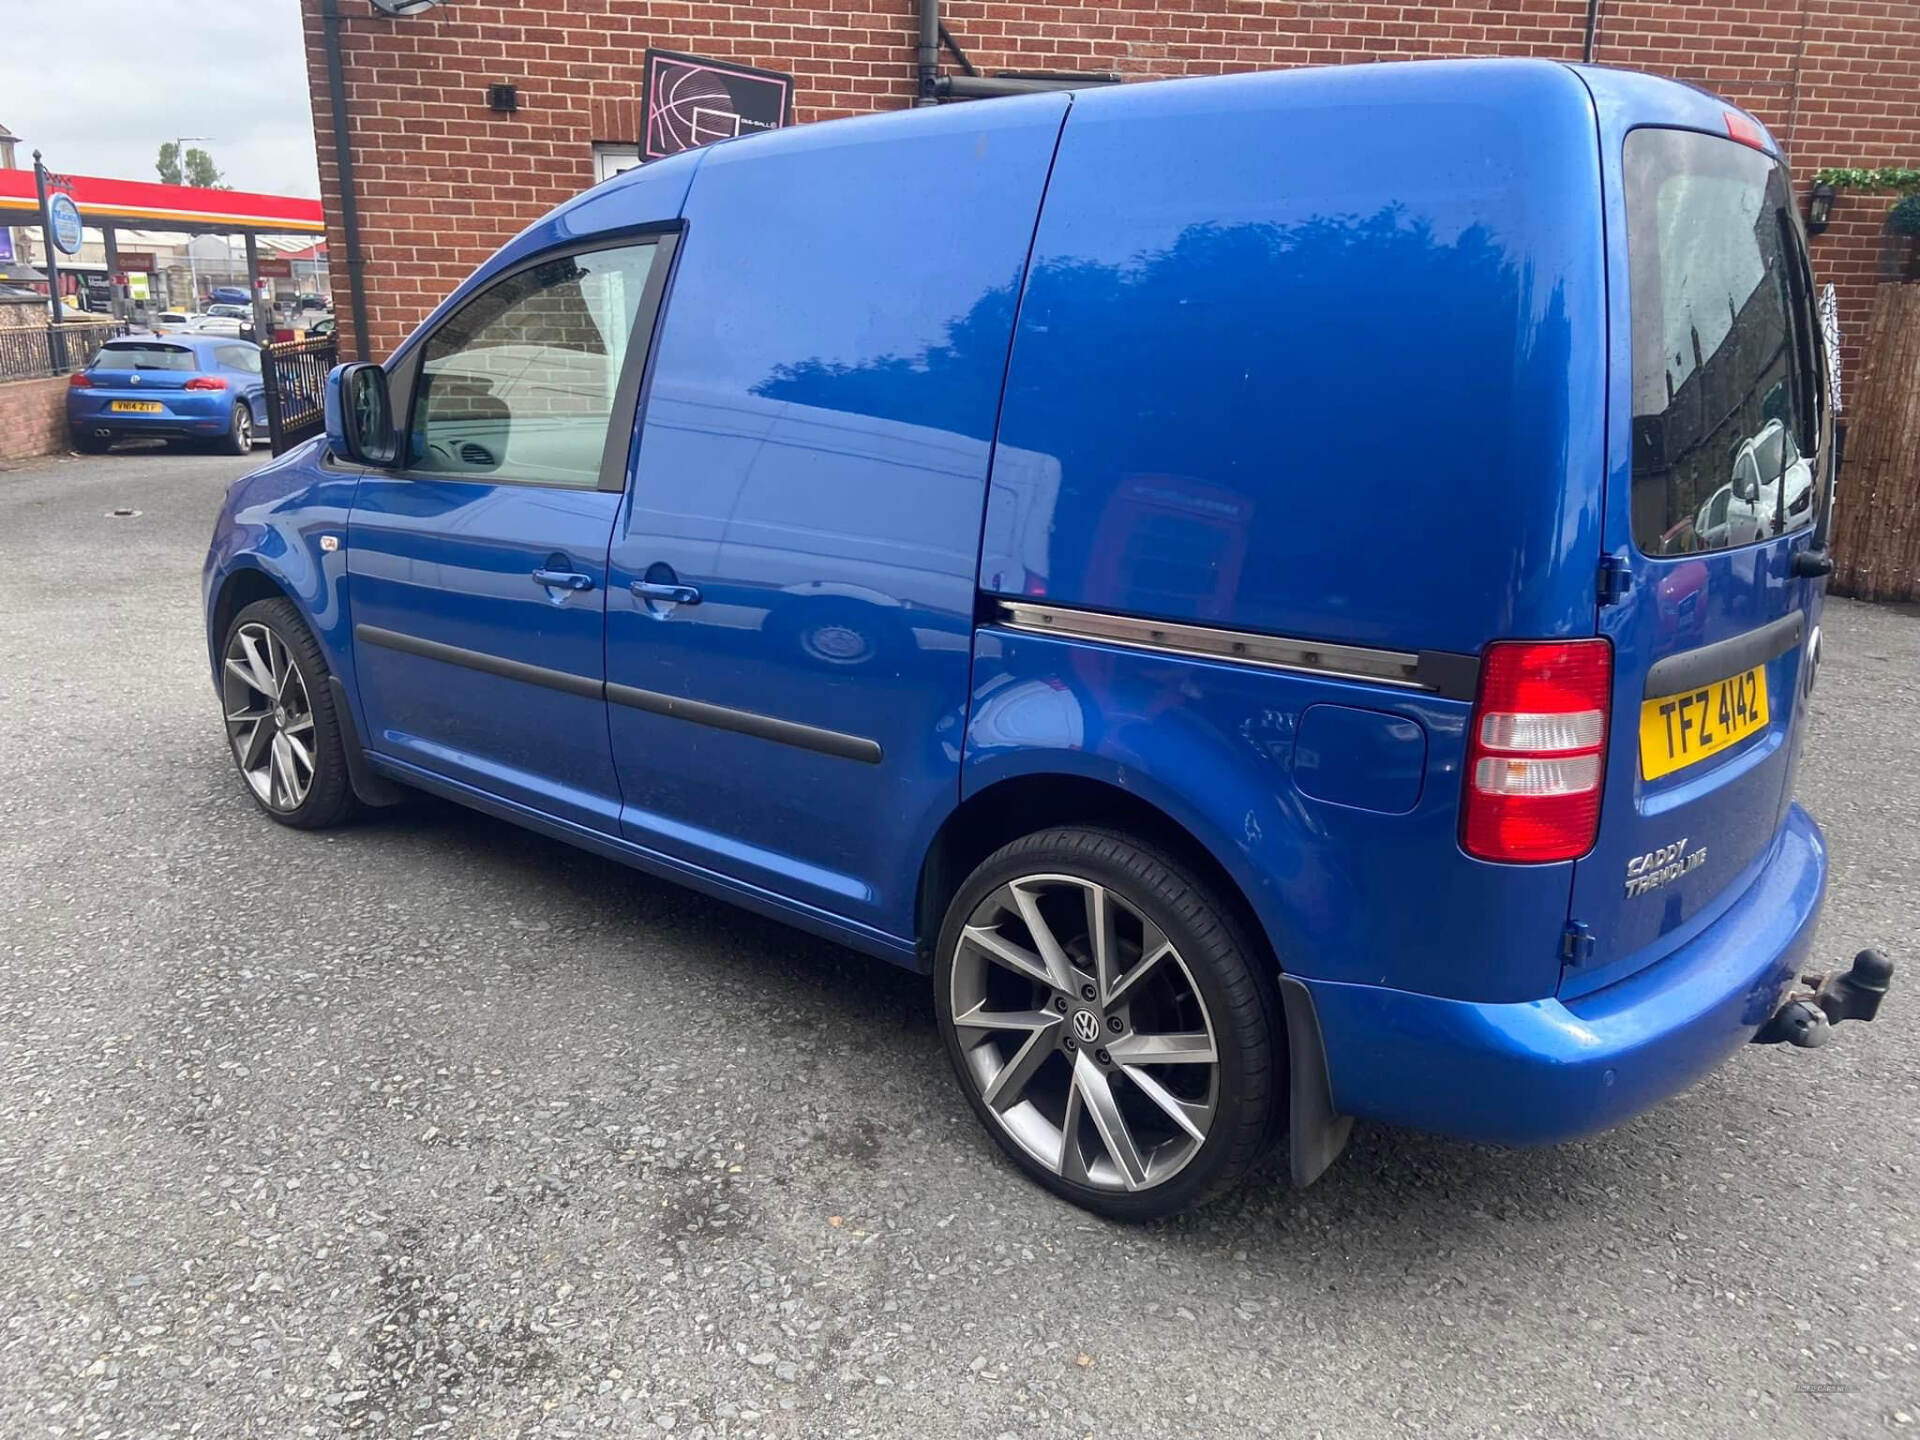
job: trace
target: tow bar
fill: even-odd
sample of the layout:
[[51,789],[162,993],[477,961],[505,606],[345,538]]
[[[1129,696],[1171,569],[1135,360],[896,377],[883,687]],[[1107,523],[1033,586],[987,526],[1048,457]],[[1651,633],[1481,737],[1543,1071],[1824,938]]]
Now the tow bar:
[[1802,975],[1801,983],[1806,989],[1790,996],[1752,1037],[1752,1043],[1767,1044],[1786,1042],[1807,1049],[1826,1044],[1833,1026],[1847,1020],[1872,1021],[1889,989],[1894,968],[1892,962],[1873,949],[1859,951],[1846,973]]

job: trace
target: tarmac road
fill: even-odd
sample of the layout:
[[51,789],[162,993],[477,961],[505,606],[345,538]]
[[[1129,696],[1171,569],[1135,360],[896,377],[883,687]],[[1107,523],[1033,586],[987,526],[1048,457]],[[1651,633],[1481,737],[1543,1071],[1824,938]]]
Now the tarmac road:
[[1000,1161],[949,1078],[923,980],[437,801],[320,837],[281,830],[256,813],[223,746],[202,643],[197,574],[221,491],[246,462],[147,451],[0,472],[0,1434],[17,1437],[754,1435],[803,1436],[1920,1436],[1920,1072],[1912,895],[1920,868],[1920,618],[1834,601],[1801,796],[1827,828],[1834,858],[1821,953],[1885,946],[1907,969],[1880,1024],[1846,1027],[1823,1052],[1751,1049],[1682,1098],[1608,1136],[1548,1152],[1499,1152],[1362,1126],[1337,1169],[1305,1193],[1268,1178],[1181,1222],[1125,1230],[1059,1205]]

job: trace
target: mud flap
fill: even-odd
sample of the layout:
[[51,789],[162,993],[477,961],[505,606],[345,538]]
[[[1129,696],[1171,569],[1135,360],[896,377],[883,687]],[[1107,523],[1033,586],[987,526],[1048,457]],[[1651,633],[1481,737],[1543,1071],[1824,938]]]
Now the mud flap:
[[367,764],[347,694],[339,677],[331,674],[327,677],[333,701],[335,717],[341,732],[341,739],[351,788],[361,803],[371,808],[387,808],[401,803],[408,793],[404,788],[379,775]]
[[1295,1187],[1304,1187],[1316,1181],[1342,1152],[1352,1131],[1352,1117],[1335,1113],[1321,1031],[1310,991],[1299,979],[1282,974],[1279,981],[1285,1010],[1290,1072],[1288,1140],[1290,1176]]

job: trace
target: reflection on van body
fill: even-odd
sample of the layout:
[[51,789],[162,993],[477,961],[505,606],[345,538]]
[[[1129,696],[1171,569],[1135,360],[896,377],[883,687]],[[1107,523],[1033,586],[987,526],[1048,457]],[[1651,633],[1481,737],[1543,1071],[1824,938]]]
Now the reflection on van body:
[[[704,486],[650,491],[654,504],[635,503],[634,526],[682,541],[686,572],[730,577],[725,586],[707,586],[699,609],[676,616],[690,626],[778,632],[796,649],[826,666],[884,665],[896,645],[965,650],[969,644],[981,474],[988,468],[989,442],[926,426],[728,390],[669,383],[655,387],[648,410],[649,464],[668,472],[696,467],[708,482]],[[993,490],[1045,534],[1058,488],[1058,464],[1050,457],[1003,446],[994,458]],[[989,531],[978,564],[989,573],[1028,576],[1031,554],[997,547],[1024,537]],[[831,583],[817,578],[824,567],[837,572]]]

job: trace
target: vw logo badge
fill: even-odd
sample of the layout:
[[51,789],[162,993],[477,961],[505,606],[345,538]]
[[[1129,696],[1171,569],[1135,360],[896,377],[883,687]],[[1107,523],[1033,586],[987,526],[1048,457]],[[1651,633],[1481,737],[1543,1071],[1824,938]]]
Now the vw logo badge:
[[1100,1021],[1091,1011],[1083,1009],[1077,1012],[1073,1019],[1073,1028],[1078,1039],[1084,1043],[1093,1043],[1100,1035]]

